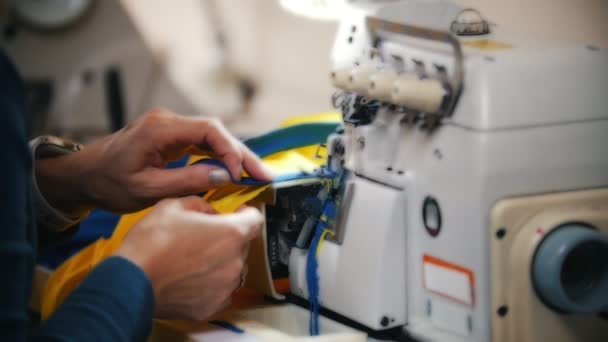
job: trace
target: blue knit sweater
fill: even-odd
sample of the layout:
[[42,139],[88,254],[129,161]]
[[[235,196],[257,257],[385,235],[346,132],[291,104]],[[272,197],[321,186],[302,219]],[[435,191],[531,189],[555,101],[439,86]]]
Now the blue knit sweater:
[[15,69],[0,49],[0,339],[4,341],[46,340],[61,341],[144,341],[150,332],[154,307],[154,296],[149,280],[141,269],[126,259],[114,257],[108,259],[95,268],[83,282],[51,317],[39,327],[32,327],[29,323],[27,311],[35,262],[37,238],[36,223],[33,218],[30,192],[32,167],[28,143],[26,99],[23,85]]

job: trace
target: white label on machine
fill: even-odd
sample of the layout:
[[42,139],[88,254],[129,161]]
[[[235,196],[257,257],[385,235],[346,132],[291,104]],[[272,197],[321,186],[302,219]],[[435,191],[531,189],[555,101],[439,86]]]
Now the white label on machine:
[[423,287],[430,291],[445,298],[470,306],[474,306],[474,275],[472,271],[463,267],[448,262],[429,255],[423,255]]
[[433,325],[443,330],[465,336],[469,336],[472,328],[471,314],[470,311],[471,309],[459,304],[453,303],[443,298],[436,297],[434,298],[429,298],[430,314],[430,318]]

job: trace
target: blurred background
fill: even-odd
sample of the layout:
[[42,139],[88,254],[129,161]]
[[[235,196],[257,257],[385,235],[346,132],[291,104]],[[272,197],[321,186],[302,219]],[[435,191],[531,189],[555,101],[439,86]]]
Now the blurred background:
[[[330,110],[330,99],[333,89],[329,82],[330,52],[337,26],[337,21],[311,20],[282,9],[280,4],[323,7],[342,2],[369,2],[373,0],[175,0],[0,0],[0,44],[11,56],[25,79],[30,97],[32,135],[49,134],[67,136],[82,142],[118,129],[150,108],[161,106],[184,115],[201,115],[218,117],[238,136],[250,136],[275,128],[285,117]],[[461,5],[477,8],[491,21],[527,36],[538,38],[545,44],[552,41],[566,41],[576,44],[605,47],[608,39],[608,0],[511,0],[457,0]]]
[[329,110],[332,88],[329,82],[330,50],[337,26],[336,22],[321,22],[295,16],[282,9],[277,0],[183,0],[177,1],[155,0],[47,0],[2,1],[2,44],[15,61],[27,84],[32,104],[32,135],[47,133],[66,136],[82,141],[113,131],[152,107],[161,106],[185,115],[202,115],[219,117],[236,135],[249,136],[277,127],[284,118],[295,115]]

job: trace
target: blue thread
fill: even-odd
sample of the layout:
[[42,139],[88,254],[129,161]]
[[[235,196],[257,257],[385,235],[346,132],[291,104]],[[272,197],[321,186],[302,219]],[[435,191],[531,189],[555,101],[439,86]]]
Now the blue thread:
[[319,243],[325,225],[323,222],[319,221],[312,241],[309,247],[306,263],[306,280],[309,294],[310,310],[309,332],[311,336],[315,336],[319,335],[319,311],[320,307],[319,300],[319,286],[318,263],[316,255],[316,249]]
[[315,336],[319,335],[319,313],[320,309],[319,294],[320,290],[318,268],[318,261],[316,253],[319,244],[324,230],[330,227],[330,224],[333,220],[337,209],[334,198],[329,198],[324,202],[323,212],[321,217],[326,217],[328,220],[319,220],[312,240],[309,247],[306,262],[306,280],[309,294],[310,310],[310,318],[309,331],[311,336]]
[[215,320],[213,321],[209,321],[209,323],[225,329],[233,332],[239,334],[244,334],[245,332],[244,330],[226,321]]
[[[309,247],[306,262],[306,281],[309,293],[310,311],[310,320],[309,331],[311,336],[317,336],[319,333],[319,319],[320,303],[319,299],[320,287],[319,281],[317,251],[324,230],[333,228],[343,190],[343,184],[348,174],[341,170],[337,172],[322,168],[327,176],[322,181],[323,186],[327,186],[331,190],[330,194],[324,202],[322,206],[323,209],[317,221],[317,226],[312,240]],[[327,220],[320,220],[323,216]]]

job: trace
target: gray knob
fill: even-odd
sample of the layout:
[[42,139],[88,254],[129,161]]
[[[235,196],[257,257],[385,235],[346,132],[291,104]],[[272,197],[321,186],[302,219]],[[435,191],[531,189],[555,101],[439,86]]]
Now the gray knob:
[[533,260],[532,269],[532,281],[539,297],[552,308],[565,313],[590,314],[597,313],[608,309],[608,236],[597,231],[583,224],[571,223],[557,228],[547,235],[540,243]]

